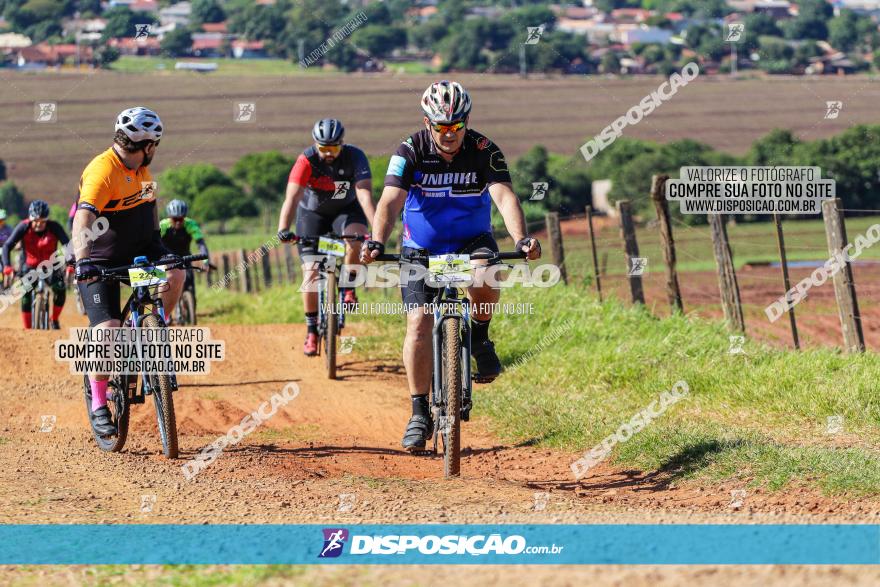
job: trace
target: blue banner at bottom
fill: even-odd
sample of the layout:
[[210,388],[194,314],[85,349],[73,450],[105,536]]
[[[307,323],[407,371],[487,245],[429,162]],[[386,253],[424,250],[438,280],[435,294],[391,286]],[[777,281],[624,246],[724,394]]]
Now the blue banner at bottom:
[[134,525],[0,525],[0,564],[876,564],[880,563],[880,525],[341,525]]

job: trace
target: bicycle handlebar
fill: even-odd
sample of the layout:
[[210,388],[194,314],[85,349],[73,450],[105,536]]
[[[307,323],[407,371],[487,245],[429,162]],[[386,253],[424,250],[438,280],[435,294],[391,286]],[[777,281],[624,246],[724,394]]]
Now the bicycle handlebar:
[[327,234],[315,236],[306,236],[294,235],[292,239],[288,242],[296,243],[300,242],[309,243],[317,242],[321,237],[346,240],[354,240],[358,242],[364,242],[367,238],[363,235],[338,235],[334,233],[327,233]]
[[[127,275],[129,269],[142,267],[153,266],[159,263],[159,259],[154,261],[149,261],[145,264],[133,264],[105,269],[102,270],[100,278],[110,278],[119,276],[123,274]],[[188,255],[180,257],[180,261],[173,264],[167,264],[165,269],[173,269],[180,268],[195,261],[208,260],[208,255],[200,254]]]
[[[520,251],[512,252],[480,252],[470,253],[470,260],[503,260],[526,259],[527,253]],[[397,254],[380,254],[373,261],[389,261],[398,262],[402,260],[427,260],[430,255],[422,254],[415,254],[404,256]]]

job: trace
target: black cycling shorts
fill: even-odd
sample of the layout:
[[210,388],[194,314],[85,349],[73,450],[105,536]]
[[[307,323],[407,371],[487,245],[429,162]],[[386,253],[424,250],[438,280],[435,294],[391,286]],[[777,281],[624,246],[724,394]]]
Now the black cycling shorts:
[[[410,280],[406,283],[401,283],[400,289],[403,303],[407,307],[414,305],[426,305],[431,303],[439,290],[439,288],[428,286],[422,278],[421,280]],[[485,233],[476,237],[454,252],[458,254],[481,252],[499,252],[497,243],[491,233]],[[427,268],[427,261],[402,261],[400,274],[405,276],[408,266],[419,264]],[[427,254],[424,250],[415,249],[408,247],[401,247],[401,257],[415,253]]]
[[[298,236],[314,237],[323,235],[329,232],[333,232],[340,235],[345,234],[348,226],[355,224],[368,225],[364,211],[358,201],[353,201],[335,215],[325,216],[315,211],[297,207],[296,226],[295,231]],[[317,254],[317,242],[306,245],[300,242],[297,246],[300,256]]]
[[120,305],[120,283],[115,281],[94,281],[92,282],[79,282],[77,285],[84,308],[89,319],[89,323],[91,327],[112,319],[121,320],[122,312]]

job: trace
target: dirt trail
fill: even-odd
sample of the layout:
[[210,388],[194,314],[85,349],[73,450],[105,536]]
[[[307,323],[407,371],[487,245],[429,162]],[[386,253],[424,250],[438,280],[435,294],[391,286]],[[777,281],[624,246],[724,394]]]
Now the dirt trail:
[[[599,467],[596,475],[575,483],[568,467],[578,454],[499,442],[479,416],[465,425],[463,475],[459,480],[443,481],[440,458],[408,455],[398,444],[408,413],[405,379],[397,363],[372,361],[357,354],[341,355],[340,381],[327,381],[321,359],[301,355],[302,325],[212,326],[212,337],[225,340],[228,357],[207,377],[181,377],[181,390],[175,395],[182,459],[172,462],[161,457],[152,404],[135,406],[128,443],[121,454],[100,453],[89,434],[80,380],[53,359],[52,345],[59,332],[23,332],[15,309],[0,313],[0,350],[4,376],[0,382],[0,469],[7,472],[0,487],[0,523],[515,523],[640,523],[878,521],[880,506],[876,500],[833,502],[812,491],[794,490],[781,494],[751,493],[742,508],[730,508],[730,486],[670,485],[664,476]],[[299,396],[189,482],[183,477],[180,465],[293,380],[301,388]],[[483,582],[515,577],[516,571],[497,570],[468,577]],[[607,575],[608,584],[640,576],[647,582],[654,571],[639,574],[621,570]],[[722,579],[718,574],[688,572],[694,584],[712,584]],[[792,569],[764,575],[763,585],[774,579],[790,584]],[[67,308],[62,318],[66,327],[84,322]],[[156,496],[151,512],[141,511],[142,496]],[[53,430],[41,432],[42,416],[55,416]],[[848,569],[839,571],[854,580],[865,576]],[[478,394],[492,394],[492,385],[476,389]]]

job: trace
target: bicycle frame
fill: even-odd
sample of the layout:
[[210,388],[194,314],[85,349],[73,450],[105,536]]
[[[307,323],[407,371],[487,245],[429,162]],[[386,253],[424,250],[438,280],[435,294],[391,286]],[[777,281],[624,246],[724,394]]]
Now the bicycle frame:
[[[144,319],[148,314],[159,314],[164,324],[166,320],[164,307],[158,292],[158,285],[155,296],[147,285],[134,288],[126,303],[128,318],[123,324],[129,322],[131,328],[138,332]],[[137,394],[136,385],[134,390],[137,398],[130,398],[133,403],[145,403],[145,396],[152,394],[153,390],[150,379],[142,370],[139,374],[142,383],[141,393]],[[175,392],[178,388],[176,375],[171,374],[172,387]],[[148,305],[152,305],[153,309],[150,313],[145,310]],[[130,394],[133,386],[129,385]]]
[[[319,277],[318,294],[319,322],[319,329],[322,336],[326,333],[326,313],[325,308],[327,297],[327,282],[326,275],[331,272],[335,273],[339,272],[339,258],[328,255],[318,263],[318,273]],[[344,326],[345,318],[344,304],[337,300],[337,308],[334,308],[338,316],[338,328],[340,329]],[[333,260],[329,264],[328,260]]]

